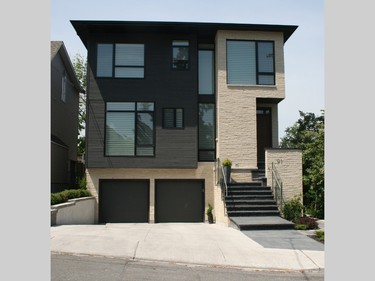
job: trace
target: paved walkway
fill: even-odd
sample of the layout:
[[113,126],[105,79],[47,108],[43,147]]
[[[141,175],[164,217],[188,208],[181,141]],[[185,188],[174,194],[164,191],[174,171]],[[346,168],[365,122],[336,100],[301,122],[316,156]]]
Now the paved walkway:
[[[51,239],[50,244],[51,252],[90,255],[117,257],[136,260],[144,260],[226,267],[234,267],[258,269],[297,270],[315,270],[324,269],[324,251],[322,244],[296,231],[292,232],[296,239],[288,240],[287,235],[283,230],[265,233],[254,231],[243,232],[229,227],[217,224],[191,223],[177,223],[161,224],[117,224],[95,225],[67,225],[51,227]],[[288,241],[295,245],[299,238],[299,247],[287,247]],[[319,249],[309,247],[315,243],[320,244]],[[284,242],[277,244],[277,239]]]

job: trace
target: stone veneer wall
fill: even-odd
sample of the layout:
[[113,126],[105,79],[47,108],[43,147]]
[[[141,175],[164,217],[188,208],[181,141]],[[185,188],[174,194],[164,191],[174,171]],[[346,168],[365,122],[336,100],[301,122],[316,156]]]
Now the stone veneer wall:
[[272,164],[273,162],[278,171],[280,175],[283,185],[283,197],[285,201],[289,200],[295,196],[300,196],[302,201],[303,188],[302,159],[302,150],[298,149],[280,149],[277,148],[273,149],[266,149],[266,171],[267,183],[270,187],[272,184]]
[[[233,179],[239,181],[250,176],[246,171],[250,171],[257,168],[257,143],[256,116],[257,98],[272,98],[283,99],[285,95],[284,64],[283,45],[284,47],[283,34],[278,32],[235,31],[227,30],[221,30],[217,32],[215,45],[216,49],[216,78],[217,118],[217,155],[222,160],[228,158],[232,160],[234,170],[239,172],[233,174]],[[275,61],[276,85],[227,85],[226,60],[226,43],[227,39],[250,40],[271,40],[275,42]],[[273,144],[277,143],[278,138],[277,125],[277,110],[273,109],[275,115],[273,119]]]
[[224,215],[224,205],[221,199],[220,187],[216,187],[215,176],[215,170],[214,163],[209,163],[199,162],[197,169],[151,169],[141,168],[137,169],[133,168],[89,168],[86,170],[87,188],[96,199],[95,218],[95,222],[98,222],[99,179],[150,179],[150,210],[149,219],[150,223],[154,223],[155,197],[155,179],[205,179],[205,211],[207,208],[207,204],[210,203],[213,207],[213,211],[214,217],[218,223],[227,223],[226,218]]

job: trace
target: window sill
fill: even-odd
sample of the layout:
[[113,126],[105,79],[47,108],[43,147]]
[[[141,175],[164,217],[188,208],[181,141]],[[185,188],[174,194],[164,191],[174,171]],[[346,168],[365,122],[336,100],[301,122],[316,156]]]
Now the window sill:
[[263,88],[277,88],[277,86],[275,85],[260,85],[244,84],[227,84],[228,87],[246,87]]

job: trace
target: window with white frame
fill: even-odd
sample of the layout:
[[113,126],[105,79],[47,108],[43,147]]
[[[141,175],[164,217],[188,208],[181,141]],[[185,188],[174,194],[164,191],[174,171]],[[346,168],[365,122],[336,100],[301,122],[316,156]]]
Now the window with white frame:
[[101,43],[97,45],[97,72],[96,70],[97,77],[104,77],[125,78],[144,78],[144,44],[133,44],[125,43],[113,44]]
[[274,41],[257,41],[235,40],[227,40],[227,84],[248,85],[275,85],[274,49]]
[[105,151],[105,156],[154,156],[154,102],[106,102],[106,128]]

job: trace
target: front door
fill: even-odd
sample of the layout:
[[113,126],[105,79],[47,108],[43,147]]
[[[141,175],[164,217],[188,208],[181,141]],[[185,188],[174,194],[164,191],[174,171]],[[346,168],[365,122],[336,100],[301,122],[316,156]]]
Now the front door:
[[257,158],[258,168],[263,169],[264,169],[265,163],[265,148],[269,148],[272,147],[272,127],[271,108],[257,108]]

